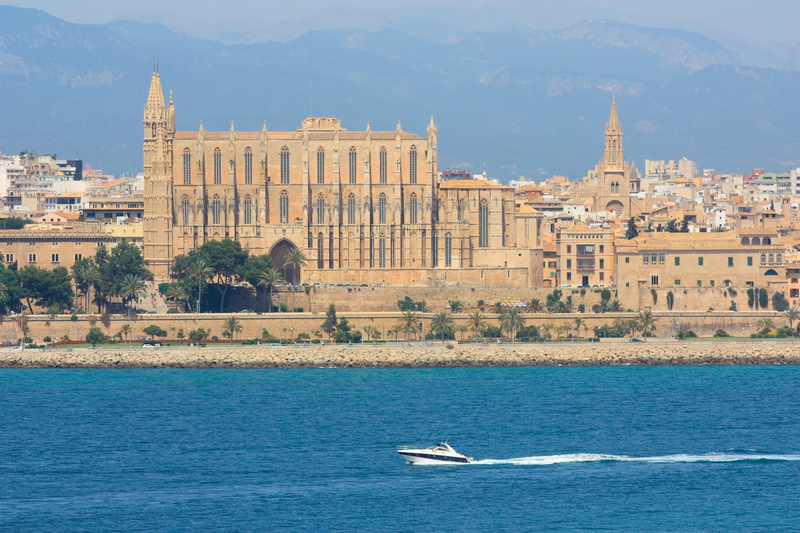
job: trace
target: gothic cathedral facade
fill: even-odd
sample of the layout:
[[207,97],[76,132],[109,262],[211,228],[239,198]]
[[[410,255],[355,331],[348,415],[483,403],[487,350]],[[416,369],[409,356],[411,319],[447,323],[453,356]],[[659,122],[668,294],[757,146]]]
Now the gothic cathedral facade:
[[166,106],[158,73],[154,73],[144,114],[144,256],[158,279],[167,279],[174,256],[188,253],[210,240],[235,239],[253,254],[269,254],[288,282],[297,283],[295,271],[283,267],[285,253],[294,247],[302,250],[309,263],[300,276],[303,282],[432,286],[475,285],[538,286],[541,282],[540,214],[518,209],[512,188],[480,180],[457,180],[440,184],[437,177],[437,128],[431,118],[426,138],[402,131],[399,120],[395,131],[348,131],[334,118],[307,118],[295,132],[269,132],[265,124],[260,132],[224,132],[206,132],[201,123],[198,131],[175,131],[175,108],[171,93]]

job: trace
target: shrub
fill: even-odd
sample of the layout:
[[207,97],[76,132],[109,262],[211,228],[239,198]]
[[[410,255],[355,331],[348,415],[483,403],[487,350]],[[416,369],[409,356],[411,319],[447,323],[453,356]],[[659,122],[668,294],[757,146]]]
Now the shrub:
[[720,337],[718,338],[730,337],[730,336],[726,331],[722,329],[718,329],[714,334],[713,337]]
[[483,336],[489,338],[498,338],[502,336],[502,332],[500,327],[489,325],[487,325],[483,331]]
[[219,340],[218,336],[215,335],[211,337],[212,342],[213,341],[217,341]]
[[296,313],[300,313],[304,312],[304,308],[300,307],[295,307],[292,312]]
[[50,336],[46,336],[43,338],[43,342],[48,343],[52,341],[52,340]]
[[652,296],[654,306],[657,305],[658,296],[657,291],[653,288],[652,287],[650,291]]
[[448,342],[446,346],[446,348],[450,350],[454,349],[454,345],[449,342]]
[[111,318],[109,314],[110,313],[105,312],[101,315],[100,319],[101,323],[106,327],[109,327],[111,322]]
[[208,336],[208,332],[202,328],[198,328],[197,330],[192,330],[189,334],[189,338],[191,342],[196,343],[202,342]]
[[310,335],[307,333],[303,332],[303,333],[298,334],[297,338],[301,340],[308,340],[310,339]]
[[766,309],[768,308],[769,300],[767,291],[765,288],[761,288],[760,290],[759,288],[759,305],[762,309]]
[[788,309],[790,305],[783,292],[778,291],[773,294],[772,299],[772,305],[774,310],[782,312]]
[[180,312],[175,308],[169,308],[166,313],[169,314],[176,314]]
[[755,304],[755,291],[752,287],[747,289],[748,302],[748,306],[752,309],[754,308]]
[[734,300],[731,300],[731,304],[729,308],[730,311],[737,311],[737,306]]
[[70,320],[74,322],[78,320],[78,317],[76,313],[73,313],[71,316]]
[[177,333],[177,337],[178,339],[182,339],[184,336],[184,331],[181,327],[181,329],[178,329]]
[[310,342],[313,344],[320,344],[320,339],[314,339]]
[[673,309],[674,301],[674,294],[670,291],[669,291],[666,296],[666,300],[669,311]]
[[583,313],[585,312],[585,305],[583,304],[579,304],[578,308],[578,312]]
[[581,297],[585,296],[586,292],[585,288],[581,288],[583,289],[580,289],[580,293]]
[[537,326],[531,325],[521,328],[516,334],[516,339],[524,342],[535,341],[540,340],[540,334]]
[[690,330],[680,329],[678,332],[678,338],[681,339],[692,338],[696,338],[697,336],[694,332]]
[[86,341],[92,345],[96,345],[101,343],[105,341],[107,337],[100,329],[99,327],[92,327],[89,331],[86,336]]
[[144,328],[143,332],[149,336],[154,337],[165,337],[168,333],[157,325],[151,325]]
[[732,297],[736,297],[738,293],[737,292],[736,290],[732,288],[728,288],[728,292]]
[[606,302],[608,302],[611,298],[611,291],[608,289],[602,289],[600,292],[601,301]]
[[158,288],[159,292],[163,295],[167,292],[170,287],[171,283],[159,283]]

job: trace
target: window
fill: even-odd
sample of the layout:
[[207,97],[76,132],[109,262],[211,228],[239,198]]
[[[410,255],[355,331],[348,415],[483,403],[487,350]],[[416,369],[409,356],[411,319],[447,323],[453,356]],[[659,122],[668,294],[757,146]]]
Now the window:
[[289,203],[288,192],[284,189],[280,194],[280,223],[285,224],[289,223]]
[[550,277],[552,278],[555,277],[555,273],[556,272],[552,271],[551,270],[549,278]]
[[782,262],[782,254],[778,253],[776,256],[776,260],[777,264],[781,264]]
[[319,269],[322,269],[324,266],[324,260],[323,249],[324,241],[323,234],[319,232],[317,242],[317,249],[318,247],[317,253],[318,259],[317,264]]
[[323,194],[319,194],[317,201],[317,224],[324,224],[324,210],[325,204]]
[[438,249],[439,248],[438,233],[434,232],[432,236],[432,266],[437,268],[438,264],[438,260],[439,256]]
[[348,197],[348,203],[347,207],[348,215],[348,224],[356,224],[356,203],[354,194],[350,193]]
[[59,262],[59,254],[52,254],[51,258],[52,262],[56,263]]
[[728,265],[729,267],[733,267],[734,265],[733,261],[733,257],[728,257]]
[[548,268],[556,268],[557,263],[555,262],[557,261],[551,261],[547,263]]
[[604,268],[604,259],[599,259],[599,267],[600,269]]
[[385,238],[381,237],[379,240],[379,268],[385,268],[386,264],[385,243]]
[[75,254],[75,261],[79,261],[82,260],[82,254]]
[[703,257],[699,257],[698,260],[698,266],[703,266]]
[[567,281],[571,281],[571,276],[572,276],[571,272],[567,272]]
[[678,279],[674,280],[674,285],[678,286],[679,284],[680,286],[680,281],[681,280]]
[[773,264],[774,262],[774,256],[773,254],[769,254],[768,258],[769,264]]
[[325,170],[324,166],[325,162],[325,156],[324,149],[320,146],[317,151],[317,184],[325,184]]
[[651,276],[651,285],[657,285],[659,284],[659,280],[658,276]]
[[213,164],[214,180],[214,184],[221,184],[221,152],[218,147],[214,149],[213,158]]
[[6,262],[10,263],[14,261],[14,258],[13,254],[6,254]]
[[697,285],[698,287],[702,287],[702,282],[701,280],[697,280]]
[[386,224],[386,201],[387,201],[385,193],[381,193],[379,197],[378,206],[378,212],[379,224]]
[[571,245],[567,245],[567,253],[571,253]]
[[243,204],[244,212],[244,224],[248,225],[252,224],[252,199],[249,194],[245,196]]
[[354,185],[357,181],[357,152],[355,147],[351,146],[349,150],[349,183]]
[[628,257],[625,258],[625,263],[629,263],[630,262],[630,258]]
[[747,266],[753,266],[753,258],[754,257],[751,256],[747,257]]
[[761,254],[761,261],[760,259],[761,264],[765,264],[766,262],[766,254]]
[[220,224],[221,216],[221,203],[219,195],[214,195],[212,203],[212,210],[213,224]]
[[489,209],[487,200],[483,199],[480,204],[479,213],[479,247],[488,247],[489,243]]
[[[451,233],[448,232],[445,237],[445,266],[448,267],[452,266],[452,238]],[[554,271],[550,274],[554,276]]]
[[566,266],[568,269],[572,267],[571,259],[567,259],[566,264]]
[[796,297],[800,297],[800,289],[790,289],[790,297],[794,298]]
[[410,194],[409,207],[409,224],[417,224],[417,197],[415,193]]
[[675,256],[674,261],[675,266],[680,266],[680,257],[676,257]]
[[29,262],[36,262],[36,254],[29,254]]
[[709,282],[711,287],[714,287],[715,285],[715,284],[714,280],[710,280],[710,282]]
[[[659,259],[658,259],[660,263],[664,263],[665,261],[665,254],[661,253],[663,254],[659,254]],[[655,255],[653,255],[653,262],[655,262]]]
[[629,282],[626,282],[626,285],[624,286],[629,287]]
[[369,264],[370,268],[374,268],[374,238],[370,236],[369,243]]
[[182,221],[184,226],[189,225],[190,221],[190,206],[189,202],[188,195],[183,195],[181,199],[181,205]]
[[245,150],[245,184],[252,185],[252,150],[249,146]]
[[380,184],[387,184],[387,152],[385,147],[381,147],[379,155],[379,174]]
[[282,146],[280,154],[280,166],[281,184],[289,184],[289,156],[290,154],[288,146]]
[[649,263],[649,254],[643,254],[642,259],[643,257],[643,263]]
[[604,272],[600,272],[599,275],[599,280],[602,281],[604,280]]
[[189,148],[185,148],[183,152],[183,164],[184,168],[183,177],[184,185],[191,185],[191,153]]
[[417,182],[417,150],[415,145],[410,148],[409,161],[410,183],[415,185]]

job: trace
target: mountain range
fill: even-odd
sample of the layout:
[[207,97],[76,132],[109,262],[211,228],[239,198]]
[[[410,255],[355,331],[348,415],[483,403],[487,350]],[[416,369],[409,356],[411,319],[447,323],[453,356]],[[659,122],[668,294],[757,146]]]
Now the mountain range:
[[754,166],[781,172],[800,164],[800,60],[781,69],[747,65],[742,55],[705,36],[687,31],[646,28],[609,21],[589,21],[558,31],[477,32],[451,43],[435,44],[399,31],[325,30],[309,32],[293,40],[233,45],[190,37],[157,24],[123,21],[94,25],[68,23],[38,10],[0,6],[0,150],[10,154],[25,149],[82,160],[111,174],[141,171],[142,112],[155,59],[164,88],[174,93],[177,130],[221,130],[260,130],[264,121],[270,131],[296,130],[306,116],[335,116],[350,130],[393,130],[400,119],[403,130],[423,134],[431,115],[439,127],[439,167],[484,172],[505,182],[521,175],[538,180],[555,174],[580,179],[602,156],[604,130],[614,93],[625,136],[624,155],[640,168],[646,159],[695,159],[700,167],[726,172],[749,172]]

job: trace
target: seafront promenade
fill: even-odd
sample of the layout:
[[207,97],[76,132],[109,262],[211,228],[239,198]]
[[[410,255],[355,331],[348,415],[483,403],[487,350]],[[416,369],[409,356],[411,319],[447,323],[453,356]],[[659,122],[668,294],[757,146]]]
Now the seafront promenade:
[[800,364],[800,342],[770,341],[684,342],[654,340],[644,343],[516,344],[456,345],[449,349],[441,343],[419,344],[358,345],[354,346],[338,345],[209,347],[116,348],[60,350],[29,350],[5,349],[0,352],[0,368],[315,368],[324,367],[347,368],[374,368],[475,367],[671,365],[725,365]]

